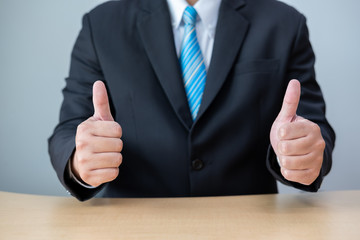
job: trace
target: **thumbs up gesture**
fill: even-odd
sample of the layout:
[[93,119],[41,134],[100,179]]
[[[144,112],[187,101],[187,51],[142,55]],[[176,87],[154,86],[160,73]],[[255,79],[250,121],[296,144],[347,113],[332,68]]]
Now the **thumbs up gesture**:
[[300,183],[305,185],[309,185],[314,182],[319,175],[323,160],[323,155],[325,147],[325,142],[322,137],[320,127],[316,124],[302,117],[296,115],[296,113],[300,98],[301,87],[299,80],[291,80],[285,94],[281,111],[274,122],[271,129],[270,136],[271,144],[278,158],[282,174],[286,180]]
[[122,130],[119,124],[115,122],[111,114],[110,109],[107,92],[104,83],[100,81],[96,81],[93,86],[93,95],[94,115],[79,125],[76,134],[76,147],[71,164],[71,170],[76,177],[89,185],[96,187],[103,183],[112,181],[118,176],[119,170],[118,168],[122,162],[122,157],[121,153],[123,145],[121,138],[122,134]]

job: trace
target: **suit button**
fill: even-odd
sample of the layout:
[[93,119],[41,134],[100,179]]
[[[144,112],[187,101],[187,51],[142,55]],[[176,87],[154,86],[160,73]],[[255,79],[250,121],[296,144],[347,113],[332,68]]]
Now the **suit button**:
[[192,161],[192,168],[195,170],[201,170],[204,166],[204,165],[203,161],[199,159],[196,159]]

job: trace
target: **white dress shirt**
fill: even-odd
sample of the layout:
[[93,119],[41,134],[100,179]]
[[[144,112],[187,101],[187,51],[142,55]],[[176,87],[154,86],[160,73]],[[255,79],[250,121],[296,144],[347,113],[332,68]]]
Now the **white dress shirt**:
[[[202,52],[206,69],[207,71],[210,64],[214,42],[216,26],[218,18],[219,11],[221,0],[200,0],[193,6],[198,14],[197,18],[196,27],[196,32],[201,51]],[[189,5],[186,0],[167,0],[170,12],[171,20],[173,31],[176,50],[178,57],[180,56],[181,46],[184,33],[184,23],[182,19],[185,9]],[[86,188],[92,189],[93,187],[84,183],[75,177],[71,169],[71,164],[69,159],[68,170],[70,174],[70,178],[74,179],[77,183]]]
[[[221,0],[200,0],[193,6],[198,14],[197,18],[196,27],[196,31],[197,37],[204,60],[205,66],[207,71],[210,64],[214,42],[215,36],[215,32],[218,19],[219,11]],[[184,23],[182,19],[184,11],[189,5],[186,0],[167,0],[170,12],[171,20],[173,31],[175,43],[176,50],[178,57],[180,56],[181,46],[183,38],[184,32]]]

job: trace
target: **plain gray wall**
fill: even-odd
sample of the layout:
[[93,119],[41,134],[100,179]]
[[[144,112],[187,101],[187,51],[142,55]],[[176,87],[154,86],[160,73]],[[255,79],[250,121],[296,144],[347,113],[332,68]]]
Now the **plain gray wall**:
[[[5,191],[52,195],[66,195],[51,166],[47,150],[47,140],[56,125],[62,98],[61,91],[65,83],[63,79],[67,76],[71,50],[81,26],[82,15],[103,0],[38,0],[26,1],[0,0],[0,72],[1,76],[0,99],[0,191]],[[307,17],[312,42],[317,58],[316,68],[318,81],[323,90],[327,105],[327,115],[337,134],[337,143],[335,148],[333,169],[322,185],[322,191],[335,190],[360,189],[360,146],[358,141],[360,134],[358,105],[360,101],[358,72],[360,68],[359,60],[360,52],[360,1],[356,0],[287,0],[286,2],[294,6]],[[280,193],[298,192],[296,190],[280,185]]]

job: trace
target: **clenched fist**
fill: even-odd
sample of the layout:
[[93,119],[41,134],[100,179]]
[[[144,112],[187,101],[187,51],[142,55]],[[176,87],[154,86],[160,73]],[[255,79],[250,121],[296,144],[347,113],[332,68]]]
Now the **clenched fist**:
[[300,82],[297,80],[291,80],[284,97],[282,108],[271,128],[270,139],[272,146],[280,162],[281,172],[285,179],[291,181],[300,183],[305,185],[309,185],[314,182],[319,175],[323,160],[323,156],[325,147],[325,143],[318,125],[302,117],[296,115],[297,108],[299,103],[301,90]]
[[107,92],[104,83],[100,81],[96,81],[93,86],[93,95],[94,115],[79,125],[76,134],[76,147],[71,164],[72,171],[77,178],[90,185],[96,187],[103,183],[113,181],[118,175],[119,171],[119,167],[122,162],[122,156],[121,152],[123,147],[123,143],[121,139],[122,134],[122,130],[119,124],[115,122],[111,114],[109,105]]

